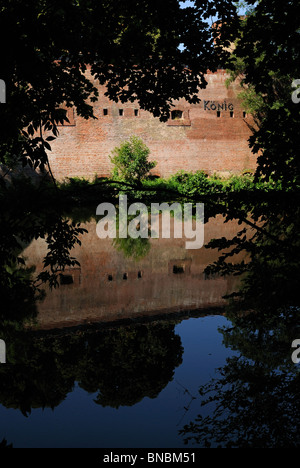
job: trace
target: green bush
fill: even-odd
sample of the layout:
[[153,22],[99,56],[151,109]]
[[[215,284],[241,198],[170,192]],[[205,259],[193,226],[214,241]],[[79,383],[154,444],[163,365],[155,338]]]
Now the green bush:
[[133,135],[128,141],[124,141],[120,146],[115,148],[112,152],[110,159],[114,166],[112,174],[113,178],[130,182],[132,181],[139,182],[147,176],[150,170],[156,166],[156,161],[148,161],[148,157],[150,153],[149,148],[145,145],[141,139]]
[[180,193],[187,194],[191,195],[197,193],[207,193],[210,189],[211,184],[209,180],[208,175],[202,171],[198,171],[194,173],[188,173],[183,171],[179,171],[179,172],[169,178],[169,182],[175,189],[179,190]]

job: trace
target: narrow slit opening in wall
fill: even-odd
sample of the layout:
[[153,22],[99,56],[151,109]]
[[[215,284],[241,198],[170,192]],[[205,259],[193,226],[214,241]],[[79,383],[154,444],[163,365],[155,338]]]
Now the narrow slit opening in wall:
[[247,116],[247,114],[244,110],[243,114],[243,118],[246,118]]
[[173,273],[176,274],[183,274],[185,270],[184,266],[180,265],[174,265],[173,268]]
[[108,115],[108,110],[109,109],[105,108],[103,110],[103,115],[106,116]]
[[134,109],[134,116],[137,116],[135,117],[139,116],[139,110],[138,109]]
[[123,109],[119,109],[119,116],[123,116]]
[[230,111],[230,118],[233,118],[234,116],[234,112],[232,111]]
[[142,277],[142,271],[138,271],[137,277],[139,278],[137,279],[141,279]]
[[110,273],[107,277],[108,281],[112,281],[113,279],[113,277]]
[[60,285],[66,285],[73,284],[73,282],[74,284],[73,277],[72,275],[64,274],[60,274]]
[[127,280],[128,279],[128,275],[129,274],[125,273],[123,275],[123,280]]
[[221,116],[221,112],[219,111],[217,111],[217,117],[220,118]]
[[174,120],[179,120],[183,118],[183,111],[179,110],[175,110],[171,111],[171,119]]

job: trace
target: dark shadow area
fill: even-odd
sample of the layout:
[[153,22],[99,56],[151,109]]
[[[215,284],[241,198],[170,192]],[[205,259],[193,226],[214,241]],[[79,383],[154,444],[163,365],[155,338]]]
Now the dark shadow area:
[[87,392],[97,394],[94,400],[96,404],[117,408],[121,406],[132,406],[146,397],[154,399],[173,378],[175,368],[181,364],[183,351],[180,338],[174,331],[176,321],[169,320],[127,325],[98,327],[87,329],[66,330],[58,332],[34,332],[10,326],[1,327],[1,337],[5,334],[8,345],[6,366],[0,366],[0,403],[5,407],[18,409],[27,417],[33,408],[56,408],[74,388],[75,382]]
[[[226,275],[229,272],[243,275],[243,287],[230,297],[225,315],[231,320],[231,325],[221,330],[224,345],[238,354],[227,359],[226,365],[218,370],[218,376],[200,387],[199,394],[201,402],[198,417],[182,428],[180,433],[186,443],[204,447],[247,448],[297,448],[300,444],[299,432],[300,428],[299,386],[300,382],[299,363],[292,358],[293,352],[298,351],[291,344],[300,337],[299,314],[299,267],[300,263],[299,252],[299,210],[296,199],[281,197],[279,210],[279,200],[275,198],[265,203],[265,212],[269,214],[263,218],[262,229],[251,238],[245,236],[245,232],[233,240],[231,246],[234,251],[245,249],[250,253],[250,260],[248,264],[230,265],[230,255],[222,257],[208,270]],[[229,244],[228,240],[222,239],[211,243],[213,247]]]
[[190,444],[205,448],[299,448],[300,411],[299,402],[300,379],[299,366],[292,361],[291,357],[294,350],[291,346],[294,339],[299,336],[299,310],[288,309],[273,317],[263,317],[263,311],[259,310],[256,314],[232,319],[232,326],[220,331],[227,347],[237,352],[237,356],[227,359],[226,365],[219,369],[216,377],[199,388],[200,407],[198,416],[179,431],[186,444]]

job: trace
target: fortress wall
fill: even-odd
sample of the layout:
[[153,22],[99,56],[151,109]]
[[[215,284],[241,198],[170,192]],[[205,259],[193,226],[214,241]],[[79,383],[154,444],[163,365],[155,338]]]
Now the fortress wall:
[[[225,82],[227,75],[222,69],[216,73],[207,73],[208,87],[199,93],[200,103],[191,105],[183,99],[175,102],[175,109],[183,111],[182,119],[173,120],[163,123],[146,111],[140,109],[136,103],[114,103],[104,96],[105,86],[99,86],[99,99],[94,105],[94,112],[97,119],[86,120],[76,115],[73,109],[68,110],[70,125],[59,126],[60,135],[52,145],[52,150],[49,154],[50,163],[55,177],[59,179],[76,176],[84,177],[109,176],[111,169],[109,155],[114,148],[132,135],[140,136],[150,149],[150,159],[158,161],[152,173],[166,178],[180,170],[192,171],[203,170],[208,173],[223,172],[238,173],[255,170],[256,158],[251,153],[248,146],[250,116],[244,116],[237,94],[239,90],[237,83],[226,89]],[[217,115],[218,104],[224,107],[220,112],[220,118]],[[119,115],[119,110],[123,110],[123,116]],[[229,112],[233,108],[233,117]]]

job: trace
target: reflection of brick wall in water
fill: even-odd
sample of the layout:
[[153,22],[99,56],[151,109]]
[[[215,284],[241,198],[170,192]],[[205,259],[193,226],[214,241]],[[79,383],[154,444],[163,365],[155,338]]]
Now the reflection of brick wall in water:
[[149,113],[140,109],[137,103],[113,103],[104,96],[105,88],[99,86],[99,100],[94,105],[94,112],[97,120],[92,119],[86,120],[77,116],[72,109],[68,109],[69,124],[59,127],[60,133],[59,137],[52,145],[52,151],[48,154],[54,175],[59,179],[74,176],[108,176],[111,169],[109,155],[114,148],[132,135],[140,136],[151,150],[150,158],[158,163],[152,174],[166,177],[180,170],[192,171],[201,170],[211,174],[215,172],[227,172],[238,173],[255,169],[256,159],[249,149],[248,145],[250,117],[243,112],[237,95],[240,89],[236,83],[227,89],[225,83],[227,76],[222,69],[217,72],[207,74],[208,87],[200,91],[199,96],[202,102],[190,106],[185,100],[176,101],[171,117],[168,122],[163,123]]
[[[151,248],[147,256],[138,261],[124,257],[123,253],[115,250],[110,239],[101,240],[96,236],[96,223],[87,223],[88,234],[82,237],[82,247],[76,247],[72,254],[79,260],[81,266],[65,272],[61,286],[49,293],[43,303],[39,305],[39,322],[42,327],[60,326],[87,321],[113,320],[141,315],[147,315],[223,305],[222,296],[232,288],[232,279],[217,278],[207,279],[203,271],[206,266],[217,258],[218,253],[207,249],[185,250],[185,239],[151,239]],[[223,225],[222,218],[217,218],[205,225],[205,241],[221,236],[234,236],[240,227],[234,222]],[[43,255],[45,254],[45,243],[41,240],[34,241],[24,253],[30,262],[37,265],[37,271],[41,268]]]

